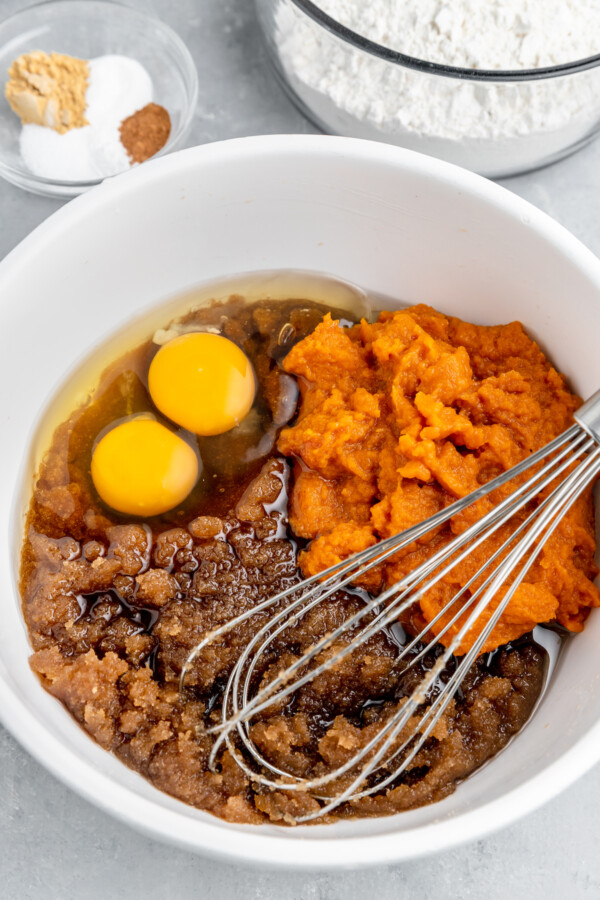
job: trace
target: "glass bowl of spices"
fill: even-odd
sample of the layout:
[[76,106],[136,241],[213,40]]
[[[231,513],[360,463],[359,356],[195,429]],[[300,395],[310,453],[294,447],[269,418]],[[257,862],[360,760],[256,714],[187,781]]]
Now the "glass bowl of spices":
[[415,0],[316,0],[256,0],[257,11],[276,71],[289,95],[305,114],[325,132],[388,142],[444,159],[492,178],[513,175],[552,163],[587,143],[600,131],[600,3],[587,0]]
[[26,190],[46,196],[70,198],[111,177],[151,157],[168,153],[180,146],[189,130],[196,104],[198,85],[197,74],[191,55],[179,36],[161,21],[141,11],[103,0],[55,0],[26,8],[0,23],[0,71],[3,80],[0,101],[0,176]]

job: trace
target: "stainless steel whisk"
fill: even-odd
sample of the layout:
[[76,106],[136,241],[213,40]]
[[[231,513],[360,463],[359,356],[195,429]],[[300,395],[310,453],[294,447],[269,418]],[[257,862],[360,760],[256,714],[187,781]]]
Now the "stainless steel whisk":
[[[382,791],[403,774],[432,732],[538,554],[569,508],[600,472],[600,390],[579,409],[572,427],[539,451],[475,491],[426,520],[359,553],[275,595],[206,635],[190,654],[182,670],[180,684],[183,690],[187,673],[202,650],[256,614],[275,606],[280,607],[249,641],[230,674],[222,698],[221,723],[208,731],[216,736],[208,765],[214,768],[220,750],[226,746],[241,769],[254,782],[278,790],[306,792],[324,803],[318,810],[289,820],[299,824],[321,817],[343,803]],[[274,765],[263,756],[250,737],[250,724],[257,714],[291,696],[294,692],[359,648],[375,634],[390,625],[435,584],[557,479],[561,479],[496,551],[424,629],[399,650],[396,665],[406,658],[439,622],[452,616],[409,662],[409,669],[440,643],[441,638],[467,613],[465,620],[410,696],[381,726],[377,734],[344,764],[314,779],[303,779]],[[252,680],[269,646],[306,613],[405,547],[534,466],[536,470],[495,507],[414,570],[349,616],[341,625],[318,640],[311,649],[251,695]],[[521,564],[506,592],[446,682],[440,683],[439,676],[467,634],[475,627],[500,588]],[[310,668],[310,663],[353,629],[357,629],[351,640],[329,657]],[[429,698],[430,702],[406,737],[403,730]],[[331,792],[331,785],[345,776],[351,782],[338,792]],[[366,783],[375,773],[380,773],[376,785]],[[465,598],[466,592],[483,578],[471,595]],[[246,753],[233,736],[237,733]],[[434,684],[438,693],[429,697]]]

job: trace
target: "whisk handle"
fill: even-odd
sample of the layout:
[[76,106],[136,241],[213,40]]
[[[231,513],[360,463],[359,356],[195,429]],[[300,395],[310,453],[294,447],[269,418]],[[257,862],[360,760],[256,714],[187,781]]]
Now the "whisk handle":
[[574,416],[575,420],[588,434],[592,436],[597,443],[600,444],[600,390],[592,395],[577,411]]

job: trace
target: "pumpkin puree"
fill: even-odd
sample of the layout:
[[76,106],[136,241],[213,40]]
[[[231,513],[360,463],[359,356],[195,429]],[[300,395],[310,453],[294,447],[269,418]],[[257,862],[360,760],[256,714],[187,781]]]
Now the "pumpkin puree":
[[[289,521],[296,534],[311,541],[299,559],[304,575],[312,575],[362,549],[422,521],[503,472],[549,442],[571,424],[580,402],[519,323],[490,327],[471,325],[421,305],[398,312],[382,312],[377,322],[343,328],[329,315],[285,357],[284,368],[299,377],[303,399],[297,423],[281,433],[278,450],[298,458]],[[590,608],[600,605],[600,595],[592,580],[597,575],[591,487],[579,498],[549,538],[481,651],[490,651],[529,632],[537,623],[556,622],[574,632],[581,631]],[[514,482],[450,520],[369,573],[365,586],[375,592],[395,583],[495,505],[514,488]],[[464,585],[525,517],[524,513],[499,530],[425,594],[404,624],[414,633],[432,621],[459,588]],[[465,653],[480,630],[479,624],[464,639],[458,652]],[[447,644],[460,627],[463,617],[441,639]],[[503,594],[500,590],[481,622],[489,617]],[[451,618],[448,614],[432,628],[437,634]]]

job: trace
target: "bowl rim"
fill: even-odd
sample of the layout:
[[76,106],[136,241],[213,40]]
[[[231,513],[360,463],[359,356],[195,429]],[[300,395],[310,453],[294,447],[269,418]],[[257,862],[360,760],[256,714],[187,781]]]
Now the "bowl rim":
[[432,62],[407,55],[373,41],[354,31],[328,14],[312,0],[289,0],[292,5],[336,37],[357,49],[387,62],[427,74],[471,81],[488,82],[520,82],[540,80],[573,74],[600,66],[600,53],[586,58],[552,66],[529,69],[473,69]]
[[[171,133],[167,142],[152,158],[158,158],[174,151],[187,133],[192,122],[197,102],[199,88],[198,73],[191,53],[182,38],[160,18],[138,7],[129,5],[118,0],[42,0],[31,4],[15,12],[0,21],[0,30],[36,10],[52,7],[79,7],[82,11],[93,6],[115,9],[118,13],[125,11],[148,23],[153,23],[173,43],[180,60],[180,67],[185,79],[188,96],[185,112],[176,131]],[[53,179],[31,173],[25,166],[16,167],[0,159],[0,177],[4,177],[12,183],[18,183],[33,188],[63,191],[69,196],[102,183],[110,175],[88,180],[73,180]]]
[[[206,855],[251,866],[308,870],[330,870],[396,863],[425,856],[489,835],[542,805],[573,783],[600,759],[600,720],[560,757],[523,785],[475,810],[398,833],[319,839],[314,828],[282,829],[280,835],[255,827],[242,830],[240,841],[227,840],[231,825],[216,818],[191,820],[174,809],[157,808],[154,802],[117,783],[54,736],[22,702],[17,689],[0,663],[0,718],[6,727],[41,765],[74,791],[97,806],[149,836]],[[309,157],[316,161],[325,158],[356,160],[360,163],[408,169],[476,197],[512,218],[524,219],[549,246],[565,256],[600,289],[600,260],[564,227],[520,197],[470,171],[409,150],[365,140],[317,135],[269,135],[233,139],[183,150],[105,181],[101,186],[67,204],[42,223],[0,262],[0,283],[34,257],[37,246],[52,241],[60,230],[86,220],[97,209],[119,202],[159,176],[178,175],[186,167],[237,165],[251,159]],[[16,499],[11,508],[11,519],[16,510]]]

